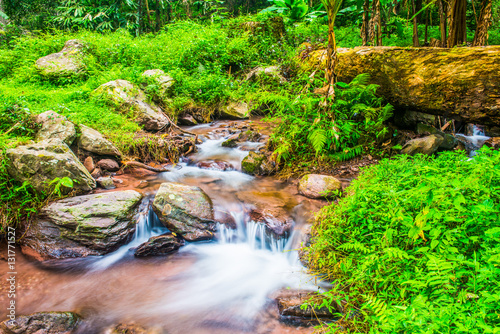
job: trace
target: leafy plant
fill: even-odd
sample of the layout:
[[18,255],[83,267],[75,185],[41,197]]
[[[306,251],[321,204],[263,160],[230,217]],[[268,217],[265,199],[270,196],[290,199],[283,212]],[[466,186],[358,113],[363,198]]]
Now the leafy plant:
[[290,164],[295,159],[313,160],[341,161],[350,159],[361,154],[365,147],[380,143],[389,132],[384,123],[392,114],[393,109],[391,105],[383,103],[383,99],[376,96],[375,92],[378,86],[368,84],[368,75],[361,74],[348,84],[340,82],[336,85],[336,97],[331,106],[326,112],[320,106],[321,98],[313,94],[298,98],[291,103],[287,101],[275,112],[274,117],[281,120],[270,140],[271,144],[274,149],[274,155],[278,163]]
[[275,12],[281,14],[287,15],[292,20],[296,21],[300,20],[305,17],[309,9],[309,7],[304,0],[269,0],[273,5],[261,11],[261,13],[271,12]]
[[[315,270],[335,282],[332,290],[326,293],[327,298],[341,298],[346,304],[347,311],[341,322],[349,332],[377,333],[497,333],[500,329],[500,305],[497,301],[500,297],[500,221],[500,152],[484,147],[472,161],[462,152],[445,152],[436,157],[420,155],[413,157],[402,155],[391,160],[386,159],[364,171],[345,192],[349,195],[336,204],[326,207],[318,214],[313,231],[313,241],[310,250],[310,263]],[[332,325],[330,332],[337,331]]]

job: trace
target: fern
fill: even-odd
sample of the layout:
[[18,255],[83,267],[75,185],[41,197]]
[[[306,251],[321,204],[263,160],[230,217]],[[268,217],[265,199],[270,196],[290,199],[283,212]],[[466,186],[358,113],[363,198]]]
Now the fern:
[[317,156],[321,153],[325,146],[326,140],[327,142],[327,137],[325,131],[322,129],[314,129],[308,136],[308,140],[309,142],[312,146],[315,151]]

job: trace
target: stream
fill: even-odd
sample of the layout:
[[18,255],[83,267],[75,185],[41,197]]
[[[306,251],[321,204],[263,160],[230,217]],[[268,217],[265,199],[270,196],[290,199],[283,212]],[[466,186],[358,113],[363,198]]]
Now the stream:
[[[40,265],[25,259],[18,250],[17,262],[18,280],[18,314],[25,314],[43,311],[75,311],[86,319],[77,333],[103,333],[107,327],[121,323],[135,323],[154,328],[160,333],[312,333],[313,329],[288,325],[279,321],[278,311],[273,296],[282,289],[303,289],[316,291],[320,288],[299,261],[297,249],[300,245],[301,231],[306,225],[312,211],[317,210],[327,202],[308,199],[297,194],[296,185],[278,180],[272,177],[254,177],[241,172],[241,162],[250,150],[257,150],[264,143],[244,142],[233,148],[221,147],[222,142],[231,134],[231,127],[240,122],[218,122],[186,128],[198,134],[203,141],[197,151],[182,161],[169,172],[141,176],[127,175],[117,176],[123,182],[116,190],[134,189],[144,194],[134,236],[128,244],[105,256],[51,261]],[[216,240],[208,242],[190,242],[168,256],[136,258],[132,249],[154,236],[168,232],[153,212],[150,204],[160,184],[169,181],[201,187],[213,201],[216,220],[221,217],[230,217],[237,228],[224,224],[218,224]],[[294,221],[293,230],[286,237],[277,238],[266,233],[264,225],[253,222],[248,216],[248,206],[256,202],[283,208]],[[206,161],[220,161],[233,165],[233,170],[224,171],[201,168],[197,164]],[[0,312],[3,318],[6,314],[3,308]]]

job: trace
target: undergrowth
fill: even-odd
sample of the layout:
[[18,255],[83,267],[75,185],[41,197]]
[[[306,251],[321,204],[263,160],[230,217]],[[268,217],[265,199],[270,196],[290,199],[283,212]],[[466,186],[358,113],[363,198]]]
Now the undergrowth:
[[474,159],[468,159],[464,152],[445,152],[436,157],[420,155],[411,157],[405,155],[383,160],[377,165],[366,169],[348,188],[346,197],[322,210],[316,218],[309,261],[314,269],[334,282],[333,289],[324,294],[328,299],[346,302],[346,311],[341,321],[328,327],[329,332],[340,331],[340,324],[349,333],[500,333],[500,327],[500,188],[500,152],[484,147]]
[[[384,103],[383,98],[378,97],[374,94],[378,86],[373,84],[368,84],[369,76],[365,74],[360,74],[349,84],[340,82],[336,84],[335,99],[332,104],[325,108],[322,104],[325,97],[314,93],[308,83],[302,90],[303,94],[297,96],[291,101],[285,98],[275,101],[274,111],[272,119],[279,123],[270,138],[270,146],[274,151],[275,162],[282,168],[282,173],[287,173],[291,170],[300,170],[304,167],[319,164],[330,164],[351,159],[376,148],[382,141],[390,137],[389,129],[384,122],[392,116],[393,107],[389,104]],[[316,87],[322,82],[322,78],[316,78]]]

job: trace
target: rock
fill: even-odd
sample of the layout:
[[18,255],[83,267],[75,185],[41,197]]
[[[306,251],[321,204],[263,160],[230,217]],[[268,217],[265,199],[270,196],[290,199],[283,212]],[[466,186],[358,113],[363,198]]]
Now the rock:
[[222,147],[234,148],[237,147],[238,143],[238,135],[233,135],[230,137],[221,144]]
[[500,137],[494,137],[485,141],[484,145],[485,145],[494,149],[500,149]]
[[186,114],[188,115],[185,115],[178,117],[178,124],[180,125],[193,126],[198,124],[198,123],[194,118],[192,115]]
[[18,315],[14,321],[7,320],[1,323],[0,328],[0,333],[11,334],[69,334],[74,332],[81,323],[81,318],[78,314],[71,312],[40,312],[27,315]]
[[242,161],[242,171],[248,174],[253,175],[259,175],[261,165],[266,158],[264,154],[255,152],[249,152],[249,153]]
[[255,68],[248,73],[245,80],[254,81],[264,81],[270,83],[276,83],[281,84],[287,81],[282,75],[279,66],[271,66],[266,68],[260,67]]
[[234,170],[234,168],[230,163],[223,161],[202,161],[197,164],[197,168],[198,167],[202,169],[206,169],[224,171],[229,171]]
[[100,186],[105,189],[112,189],[116,188],[114,184],[113,179],[110,177],[100,177],[96,179],[96,181],[99,185]]
[[184,240],[180,239],[175,236],[171,234],[166,234],[158,236],[152,237],[146,242],[140,245],[135,251],[134,255],[138,257],[151,256],[157,256],[166,255],[178,249],[184,245]]
[[[500,50],[499,46],[443,49],[439,48],[368,47],[360,47],[352,49],[338,49],[338,61],[336,66],[339,82],[349,82],[360,73],[367,73],[371,76],[369,83],[380,85],[377,94],[383,96],[396,108],[395,115],[401,110],[411,110],[454,118],[469,123],[498,126],[500,122],[498,107],[500,103],[500,73],[499,68]],[[318,50],[307,54],[303,54],[302,68],[307,74],[326,66],[326,58],[324,50]]]
[[221,113],[221,118],[236,119],[245,119],[249,117],[249,108],[247,103],[243,102],[232,102],[226,106],[222,108]]
[[120,111],[125,110],[133,110],[137,122],[147,130],[152,131],[157,131],[165,127],[170,122],[160,111],[155,105],[146,103],[146,96],[140,89],[131,83],[125,80],[115,80],[102,85],[92,92],[92,96],[103,99],[109,104]]
[[86,157],[83,164],[85,168],[86,168],[89,173],[91,173],[95,170],[95,166],[93,160],[94,159],[90,156]]
[[[92,190],[96,185],[94,180],[87,170],[73,153],[68,146],[58,139],[50,139],[33,144],[23,145],[6,151],[6,156],[9,161],[8,172],[13,178],[22,183],[26,180],[36,191],[41,192],[48,189],[48,183],[57,178],[61,178],[68,177],[74,181],[74,189],[78,192],[86,192]],[[60,189],[64,192],[69,192],[71,189]]]
[[103,84],[93,91],[91,95],[97,97],[104,99],[107,103],[113,106],[118,109],[127,109],[137,101],[145,101],[146,97],[143,91],[130,82],[125,80],[115,80]]
[[215,227],[212,200],[199,188],[172,182],[166,183],[162,183],[155,197],[153,204],[153,209],[162,223],[171,231],[178,234],[188,241],[194,241],[210,239],[214,237]]
[[269,35],[273,36],[274,38],[279,39],[286,33],[283,17],[279,16],[273,16],[263,21],[248,21],[242,22],[239,26],[239,28],[249,32],[254,35],[260,34]]
[[79,40],[68,40],[61,51],[53,54],[48,55],[37,60],[35,64],[35,67],[41,75],[48,78],[69,77],[83,74],[86,68],[83,62],[83,50],[84,46]]
[[93,172],[92,171],[91,176],[95,179],[97,179],[102,176],[102,172],[100,168],[95,168]]
[[500,126],[486,126],[485,131],[485,135],[491,137],[500,137]]
[[118,162],[114,161],[116,160],[108,159],[103,159],[97,162],[97,167],[98,167],[102,170],[113,172],[118,171],[120,167],[119,166]]
[[161,329],[153,328],[147,328],[137,324],[133,323],[129,323],[127,324],[119,324],[110,328],[109,328],[103,333],[106,334],[163,334],[163,331]]
[[437,129],[432,126],[425,124],[420,123],[418,124],[417,125],[417,133],[420,134],[432,134],[437,135],[443,137],[443,142],[439,145],[439,149],[446,150],[451,150],[455,148],[458,143],[458,141],[453,135],[446,133],[443,132]]
[[338,196],[338,192],[342,190],[342,184],[339,180],[334,177],[326,175],[314,174],[307,174],[302,177],[299,181],[298,188],[298,192],[303,195],[309,198],[317,199],[322,198],[333,198]]
[[162,114],[158,108],[145,102],[141,101],[135,101],[135,104],[133,106],[134,113],[136,114],[136,120],[139,124],[143,126],[145,130],[152,131],[156,131],[160,130],[164,128],[169,124],[169,120]]
[[142,75],[143,80],[145,84],[154,84],[158,86],[160,96],[162,97],[166,94],[170,87],[172,87],[175,82],[173,78],[165,74],[165,72],[159,69],[154,69],[152,70],[146,70]]
[[244,205],[249,213],[249,217],[253,222],[264,224],[266,227],[266,232],[276,238],[288,237],[294,222],[290,214],[290,210],[298,204],[296,199],[292,195],[277,191],[264,192],[254,191],[239,191],[236,196]]
[[443,136],[435,135],[431,135],[421,138],[413,139],[407,142],[403,147],[401,153],[403,154],[414,155],[420,153],[430,155],[435,153],[444,140]]
[[111,142],[103,137],[101,133],[91,128],[81,124],[79,125],[81,134],[77,141],[78,146],[86,151],[94,153],[98,155],[107,155],[120,157],[121,153]]
[[408,110],[400,111],[394,114],[394,123],[400,128],[408,129],[413,130],[417,128],[417,124],[421,123],[433,126],[436,124],[436,120],[437,116],[416,111]]
[[[299,323],[305,325],[313,325],[318,324],[320,321],[331,320],[335,319],[335,314],[329,311],[326,305],[318,309],[314,309],[309,305],[304,310],[300,306],[312,298],[323,298],[318,292],[303,290],[281,290],[276,298],[279,313],[281,321],[288,322]],[[332,307],[339,313],[343,312],[342,307],[336,303]]]
[[103,255],[116,249],[132,235],[135,229],[135,217],[138,205],[142,198],[141,194],[132,190],[124,190],[66,198],[52,203],[41,210],[39,219],[31,225],[21,243],[23,253],[39,260],[84,257],[90,255]]
[[262,135],[256,131],[248,130],[244,132],[241,132],[238,136],[238,141],[242,141],[257,142],[262,138]]
[[72,144],[76,136],[76,130],[74,124],[67,120],[67,118],[51,110],[50,110],[36,116],[36,122],[42,126],[37,133],[36,138],[37,141],[41,141],[49,139],[59,139],[68,145]]

